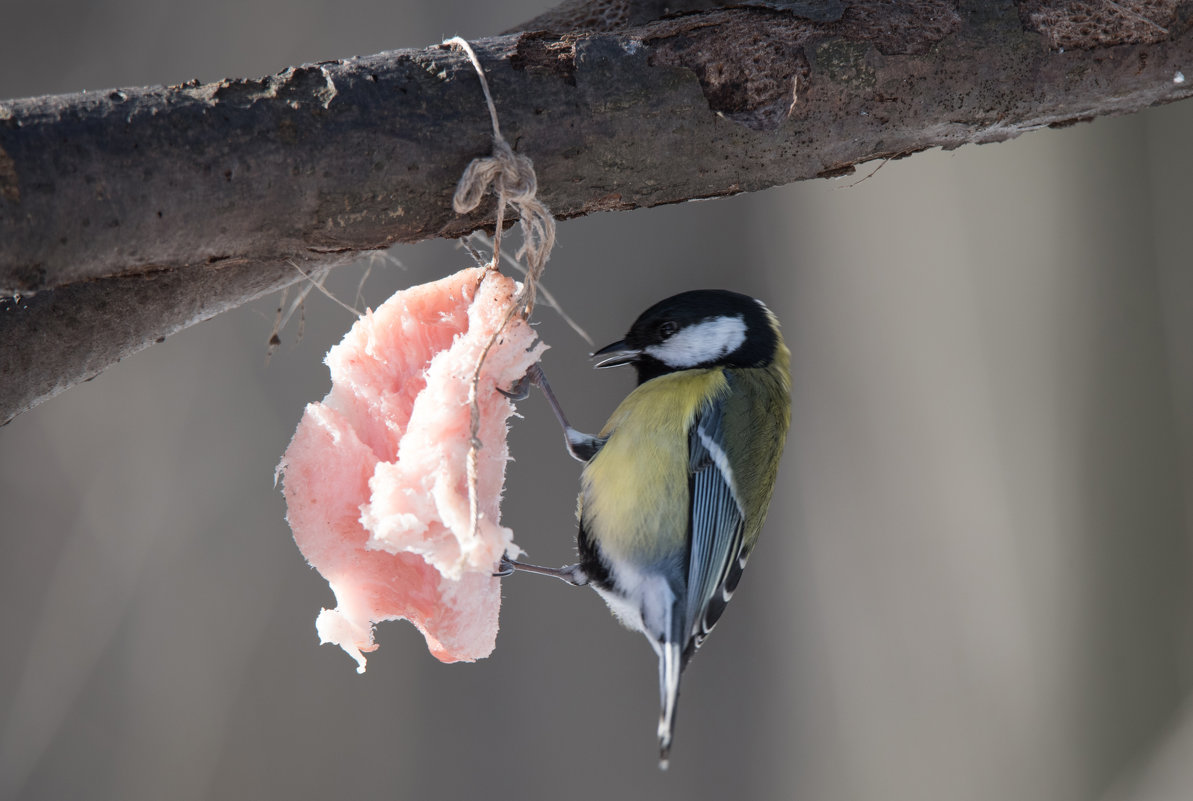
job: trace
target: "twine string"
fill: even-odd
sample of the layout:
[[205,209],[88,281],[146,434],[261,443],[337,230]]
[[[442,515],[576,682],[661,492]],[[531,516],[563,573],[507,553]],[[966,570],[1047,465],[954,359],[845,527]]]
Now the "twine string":
[[555,242],[555,221],[548,208],[537,197],[537,180],[531,159],[515,152],[501,133],[497,113],[483,68],[469,43],[459,36],[447,40],[445,44],[458,47],[467,55],[479,78],[489,113],[492,129],[492,155],[473,159],[459,180],[453,198],[453,208],[459,214],[466,214],[478,207],[487,192],[492,189],[497,196],[492,260],[485,270],[496,271],[501,257],[501,243],[506,205],[511,205],[518,211],[524,244],[516,256],[526,258],[527,270],[522,286],[512,300],[504,318],[483,349],[474,368],[469,388],[470,438],[467,466],[471,537],[476,538],[479,523],[478,474],[479,451],[483,444],[479,437],[480,419],[479,386],[483,365],[490,351],[515,314],[527,319],[533,309],[538,283]]
[[521,290],[515,300],[519,312],[526,318],[532,312],[539,279],[555,243],[555,221],[549,209],[537,196],[537,180],[532,161],[529,157],[515,153],[501,132],[497,113],[483,68],[469,43],[461,37],[454,37],[445,43],[460,47],[468,56],[480,80],[492,126],[492,155],[474,159],[468,166],[458,182],[453,199],[453,209],[460,214],[466,214],[478,207],[487,192],[491,189],[498,195],[494,236],[494,256],[490,268],[497,269],[506,204],[512,205],[519,213],[524,246],[516,254],[527,261],[527,274]]

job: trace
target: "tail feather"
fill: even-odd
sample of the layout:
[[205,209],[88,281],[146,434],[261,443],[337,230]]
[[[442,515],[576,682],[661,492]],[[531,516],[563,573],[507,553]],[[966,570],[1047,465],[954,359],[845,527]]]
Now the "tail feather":
[[660,769],[666,770],[669,763],[669,756],[674,728],[680,681],[683,666],[681,645],[676,642],[663,642],[659,654],[660,702],[660,717],[658,731],[660,750]]

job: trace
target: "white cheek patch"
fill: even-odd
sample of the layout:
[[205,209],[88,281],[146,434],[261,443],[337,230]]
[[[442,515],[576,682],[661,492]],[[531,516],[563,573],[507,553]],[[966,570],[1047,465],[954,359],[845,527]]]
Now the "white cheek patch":
[[738,349],[746,340],[746,324],[741,316],[727,317],[723,316],[710,319],[684,328],[662,343],[644,348],[647,354],[671,367],[678,368],[687,368],[715,361]]

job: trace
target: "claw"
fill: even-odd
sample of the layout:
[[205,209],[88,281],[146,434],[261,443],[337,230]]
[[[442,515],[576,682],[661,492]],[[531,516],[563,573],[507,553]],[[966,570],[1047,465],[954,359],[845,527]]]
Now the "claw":
[[[516,402],[524,400],[529,396],[531,384],[535,381],[530,371],[507,390],[497,387],[496,391],[510,400]],[[532,366],[531,371],[535,370]]]
[[516,569],[513,563],[512,563],[504,553],[499,562],[498,568],[496,572],[492,573],[492,576],[502,578],[513,574]]

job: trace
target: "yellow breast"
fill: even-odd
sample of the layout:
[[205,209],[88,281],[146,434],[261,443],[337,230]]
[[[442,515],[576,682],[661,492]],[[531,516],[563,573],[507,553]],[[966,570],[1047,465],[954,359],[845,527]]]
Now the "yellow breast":
[[701,406],[730,390],[722,369],[718,368],[666,374],[635,388],[616,409],[600,435],[609,439],[588,464],[582,473],[578,512],[587,530],[609,557],[648,561],[665,559],[683,548],[686,542],[689,498],[688,473],[688,432]]

